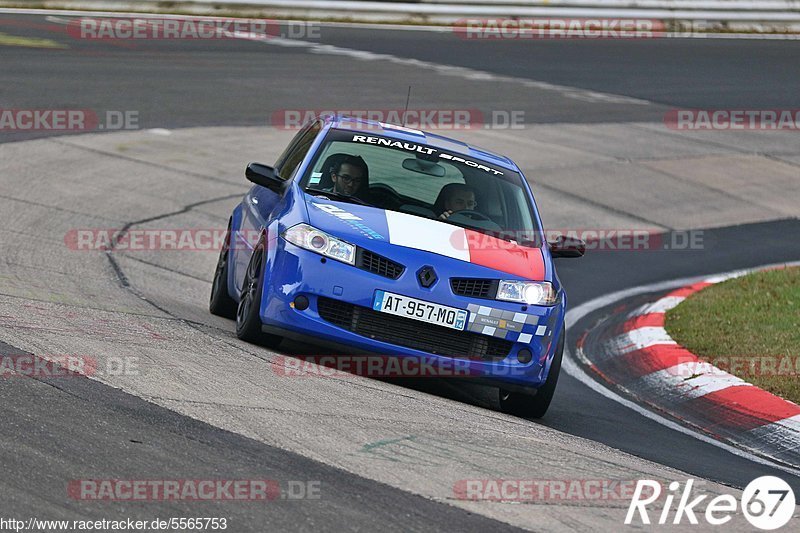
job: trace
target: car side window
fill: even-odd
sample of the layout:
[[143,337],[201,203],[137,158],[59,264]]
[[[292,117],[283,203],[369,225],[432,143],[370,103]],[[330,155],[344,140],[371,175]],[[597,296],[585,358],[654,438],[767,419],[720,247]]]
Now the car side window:
[[287,180],[292,178],[300,164],[303,160],[320,131],[322,125],[320,121],[316,121],[307,128],[299,133],[281,156],[276,164],[276,168],[278,175]]
[[309,123],[300,129],[286,146],[286,147],[276,161],[273,167],[277,170],[283,167],[287,159],[297,145],[299,141],[308,131],[313,125],[315,123]]

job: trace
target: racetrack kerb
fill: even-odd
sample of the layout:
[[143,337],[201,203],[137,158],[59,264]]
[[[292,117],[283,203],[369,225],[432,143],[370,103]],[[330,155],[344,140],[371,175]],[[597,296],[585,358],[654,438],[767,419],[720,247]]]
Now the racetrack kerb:
[[796,403],[800,403],[800,310],[800,267],[757,272],[710,286],[691,296],[667,313],[665,327],[672,338],[693,353],[721,368],[759,387]]

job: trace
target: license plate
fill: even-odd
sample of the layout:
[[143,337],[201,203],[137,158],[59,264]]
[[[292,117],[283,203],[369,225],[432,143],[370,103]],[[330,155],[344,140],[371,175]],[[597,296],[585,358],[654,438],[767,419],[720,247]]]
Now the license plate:
[[414,298],[378,290],[375,295],[373,306],[374,310],[421,321],[458,330],[464,330],[468,314],[465,310],[428,302]]

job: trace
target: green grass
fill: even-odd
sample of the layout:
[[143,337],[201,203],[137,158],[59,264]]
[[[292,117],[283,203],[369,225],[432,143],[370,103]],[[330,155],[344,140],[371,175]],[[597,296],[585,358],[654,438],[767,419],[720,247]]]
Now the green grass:
[[754,273],[710,286],[695,294],[667,313],[665,327],[672,338],[698,356],[755,385],[796,403],[800,403],[800,267]]

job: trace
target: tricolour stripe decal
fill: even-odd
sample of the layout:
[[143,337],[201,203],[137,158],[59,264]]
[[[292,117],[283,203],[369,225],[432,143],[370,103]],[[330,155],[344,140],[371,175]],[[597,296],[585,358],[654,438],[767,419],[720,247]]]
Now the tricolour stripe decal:
[[468,248],[465,230],[452,225],[424,219],[421,217],[393,211],[385,211],[390,244],[426,251],[469,262],[470,258],[470,252]]
[[478,232],[408,214],[392,211],[385,211],[390,244],[434,253],[515,275],[526,279],[543,280],[545,275],[545,267],[541,249],[525,247]]
[[471,230],[465,230],[470,253],[470,259],[472,263],[519,276],[526,279],[545,280],[545,267],[541,249],[522,246],[478,232]]

